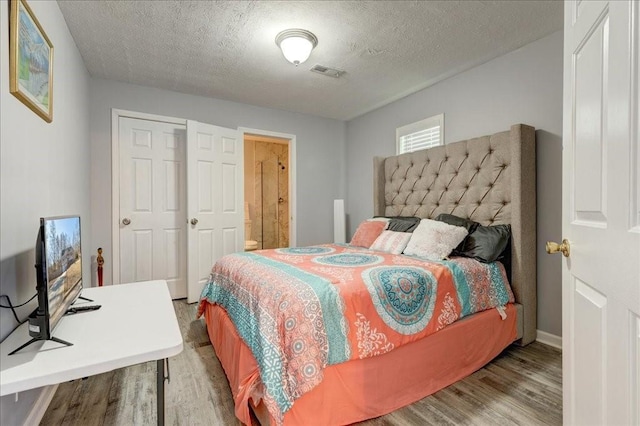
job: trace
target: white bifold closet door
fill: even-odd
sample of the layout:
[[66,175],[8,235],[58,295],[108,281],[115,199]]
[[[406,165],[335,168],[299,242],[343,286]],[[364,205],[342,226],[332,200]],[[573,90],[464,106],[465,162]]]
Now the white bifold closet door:
[[120,117],[119,122],[119,265],[119,283],[161,279],[166,280],[173,299],[188,297],[188,302],[196,302],[213,264],[222,255],[242,250],[243,232],[242,189],[242,152],[237,131],[191,121],[186,125],[134,118]]
[[214,262],[222,256],[244,250],[244,220],[243,201],[244,197],[243,156],[243,144],[238,131],[217,126],[191,121],[187,121],[188,144],[187,151],[189,161],[187,173],[187,201],[189,219],[188,240],[188,303],[197,302],[204,286],[207,282]]

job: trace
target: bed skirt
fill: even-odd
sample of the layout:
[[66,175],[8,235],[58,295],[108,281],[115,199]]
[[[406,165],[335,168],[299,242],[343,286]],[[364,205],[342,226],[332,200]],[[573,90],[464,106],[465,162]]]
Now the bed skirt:
[[[510,303],[506,308],[507,318],[503,320],[495,308],[465,318],[426,338],[397,348],[387,353],[375,357],[351,361],[326,367],[322,383],[295,401],[293,407],[284,414],[284,425],[306,425],[310,424],[335,425],[344,425],[384,415],[417,401],[473,373],[485,365],[516,339],[516,308]],[[245,424],[251,425],[249,405],[263,409],[265,404],[260,404],[263,390],[257,365],[251,351],[238,335],[234,326],[224,310],[217,305],[207,304],[204,314],[210,339],[228,379],[234,399],[236,417]],[[271,417],[270,424],[276,425]]]

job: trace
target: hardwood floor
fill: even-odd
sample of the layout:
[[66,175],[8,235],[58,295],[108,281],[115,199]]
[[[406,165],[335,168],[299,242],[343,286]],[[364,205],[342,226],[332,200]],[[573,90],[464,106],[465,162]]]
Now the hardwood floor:
[[[562,396],[561,351],[536,342],[524,348],[510,347],[484,368],[461,381],[415,403],[387,415],[360,423],[361,426],[450,425],[560,425],[562,421]],[[171,381],[166,387],[165,421],[167,425],[241,425],[234,415],[234,408],[230,390],[226,378],[209,341],[203,320],[195,320],[196,304],[189,305],[183,300],[173,301],[185,344],[183,352],[170,360]],[[42,420],[40,425],[152,425],[156,423],[155,361],[61,384]]]

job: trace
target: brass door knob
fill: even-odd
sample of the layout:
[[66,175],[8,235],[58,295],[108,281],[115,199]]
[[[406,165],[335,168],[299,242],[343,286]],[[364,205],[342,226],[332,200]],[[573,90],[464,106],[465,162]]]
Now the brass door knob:
[[570,257],[570,244],[567,239],[563,239],[561,244],[553,242],[546,242],[546,252],[549,254],[560,252],[566,257]]
[[197,226],[198,220],[197,218],[196,218],[192,218],[190,222],[191,224],[195,226],[196,224]]
[[128,218],[123,218],[122,220],[122,224],[126,226],[130,224],[131,222],[132,221]]

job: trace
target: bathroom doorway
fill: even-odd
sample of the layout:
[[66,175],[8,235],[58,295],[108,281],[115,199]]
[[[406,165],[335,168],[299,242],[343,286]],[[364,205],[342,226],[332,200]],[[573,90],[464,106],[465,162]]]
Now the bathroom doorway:
[[244,138],[244,174],[245,204],[245,250],[281,248],[290,246],[290,206],[291,169],[290,164],[290,139],[245,133]]

